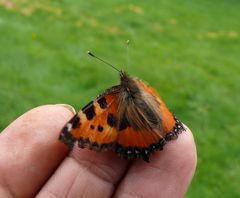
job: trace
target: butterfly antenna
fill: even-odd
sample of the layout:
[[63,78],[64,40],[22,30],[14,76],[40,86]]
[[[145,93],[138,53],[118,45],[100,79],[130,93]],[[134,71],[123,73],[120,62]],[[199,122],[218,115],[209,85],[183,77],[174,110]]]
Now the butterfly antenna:
[[129,55],[129,48],[130,40],[127,40],[126,43],[126,66],[128,67],[130,62]]
[[90,51],[86,52],[89,53],[87,54],[97,59],[111,67],[121,73],[121,71],[111,64],[104,60],[96,56],[92,53]]

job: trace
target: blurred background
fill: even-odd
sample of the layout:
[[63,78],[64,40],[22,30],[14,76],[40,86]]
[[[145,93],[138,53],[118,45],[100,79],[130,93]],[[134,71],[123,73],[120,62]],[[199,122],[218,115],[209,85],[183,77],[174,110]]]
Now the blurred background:
[[[79,109],[89,101],[109,87],[119,83],[119,76],[117,72],[85,54],[87,50],[91,51],[132,75],[141,78],[157,89],[171,110],[186,124],[190,127],[195,137],[198,151],[198,164],[197,171],[186,197],[240,197],[240,157],[239,153],[240,127],[239,117],[240,89],[240,0],[222,0],[182,1],[178,0],[146,1],[97,1],[57,0],[53,1],[7,0],[0,0],[0,126],[1,130],[19,116],[30,109],[40,105],[47,104],[68,103]],[[125,49],[128,38],[130,42],[129,49]]]

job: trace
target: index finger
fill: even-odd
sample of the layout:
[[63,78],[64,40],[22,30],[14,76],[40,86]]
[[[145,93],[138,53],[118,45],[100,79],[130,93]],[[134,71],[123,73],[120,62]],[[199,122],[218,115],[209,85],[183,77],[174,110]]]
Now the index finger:
[[64,125],[73,115],[71,111],[61,105],[46,105],[34,109],[24,114],[12,123],[1,133],[0,138],[0,189],[5,193],[0,195],[7,197],[7,194],[16,197],[31,197],[35,195],[61,162],[67,154],[68,151],[66,147],[58,141],[59,132]]

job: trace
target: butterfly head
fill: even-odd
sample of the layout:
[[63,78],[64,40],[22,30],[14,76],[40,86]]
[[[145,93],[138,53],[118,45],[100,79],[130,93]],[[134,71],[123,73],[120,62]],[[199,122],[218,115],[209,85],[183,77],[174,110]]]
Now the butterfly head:
[[122,71],[120,71],[120,78],[122,90],[124,94],[126,97],[127,98],[137,98],[135,97],[140,96],[140,91],[134,79],[135,78],[130,77],[126,72]]
[[124,81],[128,81],[129,77],[126,72],[122,71],[120,71],[120,78],[121,82]]

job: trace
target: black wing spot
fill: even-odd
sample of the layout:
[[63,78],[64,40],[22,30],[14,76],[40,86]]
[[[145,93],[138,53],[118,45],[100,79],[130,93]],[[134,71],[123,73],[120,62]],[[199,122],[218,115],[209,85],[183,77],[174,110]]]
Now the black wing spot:
[[90,129],[94,130],[93,129],[95,128],[94,125],[90,125]]
[[83,112],[86,116],[88,120],[92,120],[96,114],[95,111],[93,103],[93,101],[92,101],[86,105],[82,110]]
[[130,125],[126,117],[124,116],[123,116],[119,123],[118,130],[120,131],[125,129],[130,126]]
[[75,128],[79,128],[80,126],[80,116],[79,118],[78,114],[77,114],[68,122],[72,124],[72,128],[74,129]]
[[103,109],[107,108],[108,105],[105,97],[102,97],[97,100],[97,101],[101,108]]
[[116,127],[117,123],[117,120],[113,114],[109,113],[107,118],[107,122],[109,126],[114,127]]
[[98,125],[98,128],[97,128],[99,132],[102,132],[103,131],[103,127],[100,125]]

